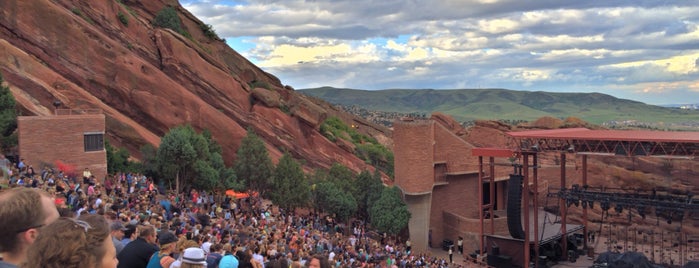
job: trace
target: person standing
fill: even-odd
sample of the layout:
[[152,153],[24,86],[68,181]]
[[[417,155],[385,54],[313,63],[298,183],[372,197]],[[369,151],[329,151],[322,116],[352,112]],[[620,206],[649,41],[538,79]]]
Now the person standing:
[[448,251],[449,261],[450,264],[453,263],[453,246],[454,245],[450,246]]
[[2,255],[0,262],[0,268],[12,268],[17,267],[26,260],[28,250],[38,237],[40,233],[41,228],[55,221],[59,218],[59,214],[53,199],[47,192],[32,188],[20,187],[0,192],[0,235],[0,252]]
[[459,236],[458,239],[457,243],[458,249],[460,254],[463,255],[463,237]]

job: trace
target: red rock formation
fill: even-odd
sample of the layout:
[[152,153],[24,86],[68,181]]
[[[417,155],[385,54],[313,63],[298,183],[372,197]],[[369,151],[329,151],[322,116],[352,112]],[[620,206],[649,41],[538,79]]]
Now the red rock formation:
[[[174,2],[166,0],[141,1],[23,0],[19,1],[0,1],[0,70],[11,89],[24,115],[51,115],[54,109],[52,104],[56,99],[64,103],[61,108],[78,109],[102,109],[107,118],[107,133],[113,145],[127,147],[134,155],[142,145],[149,143],[157,146],[161,136],[174,126],[188,124],[199,130],[208,129],[221,145],[228,164],[234,161],[236,150],[249,127],[263,138],[272,156],[276,161],[285,149],[304,161],[306,168],[327,168],[337,161],[356,171],[371,168],[347,150],[324,138],[316,131],[329,112],[327,108],[283,85],[279,79],[255,66],[221,41],[207,37],[199,26],[204,24],[176,3],[175,7],[190,37],[183,36],[171,30],[152,27],[152,21],[160,9]],[[366,123],[363,132],[390,138],[388,130]],[[342,118],[350,122],[363,120],[344,113]],[[121,22],[118,16],[127,17],[128,24]],[[265,88],[251,89],[251,85]]]

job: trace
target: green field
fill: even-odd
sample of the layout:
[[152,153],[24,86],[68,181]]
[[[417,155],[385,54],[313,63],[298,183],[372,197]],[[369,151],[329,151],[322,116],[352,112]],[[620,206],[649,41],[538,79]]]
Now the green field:
[[699,111],[657,106],[630,100],[616,98],[609,95],[598,93],[558,93],[535,91],[518,91],[503,89],[458,89],[454,90],[414,89],[392,89],[376,91],[324,87],[318,88],[298,90],[304,94],[317,97],[334,104],[349,106],[354,105],[371,110],[390,112],[411,113],[424,113],[441,112],[453,116],[456,120],[465,121],[481,119],[496,120],[534,120],[544,116],[549,116],[563,119],[573,116],[595,124],[600,124],[611,121],[632,121],[652,123],[656,126],[669,125],[681,126],[686,125],[690,128],[699,127]]

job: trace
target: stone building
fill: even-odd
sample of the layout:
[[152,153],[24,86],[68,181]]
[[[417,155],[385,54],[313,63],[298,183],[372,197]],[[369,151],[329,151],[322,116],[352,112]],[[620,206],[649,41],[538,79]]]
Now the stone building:
[[92,174],[100,181],[107,175],[107,167],[106,152],[104,146],[105,124],[105,115],[96,110],[88,113],[77,113],[67,112],[63,114],[44,116],[18,116],[18,123],[19,157],[25,159],[27,164],[32,165],[36,172],[40,172],[43,167],[47,165],[54,167],[58,161],[75,168],[76,175],[81,176],[84,169],[89,168]]
[[[424,252],[430,245],[434,248],[441,248],[445,239],[453,241],[455,246],[459,236],[464,237],[464,254],[470,253],[478,248],[480,227],[479,213],[484,210],[478,208],[479,187],[484,187],[484,199],[489,200],[489,182],[488,174],[484,174],[484,185],[478,185],[479,158],[472,155],[471,149],[475,147],[457,136],[440,122],[433,120],[417,120],[409,119],[394,122],[393,138],[394,142],[395,184],[401,189],[412,216],[409,223],[410,240],[416,252]],[[507,188],[507,172],[497,171],[501,178],[496,178],[495,205],[495,234],[508,235],[505,209]],[[489,167],[484,167],[485,173],[488,173]],[[486,233],[491,229],[487,224]]]

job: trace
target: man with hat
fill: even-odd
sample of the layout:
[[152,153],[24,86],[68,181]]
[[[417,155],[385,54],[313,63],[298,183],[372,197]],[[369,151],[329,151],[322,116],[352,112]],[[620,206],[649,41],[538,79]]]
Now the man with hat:
[[156,252],[151,256],[146,268],[161,268],[159,267],[169,268],[172,263],[176,261],[171,255],[175,249],[178,240],[176,236],[170,231],[165,230],[158,233],[158,239],[160,246],[160,251]]
[[182,261],[180,262],[184,263],[193,264],[202,267],[207,267],[206,258],[204,250],[200,248],[194,247],[189,248],[185,249],[182,255]]
[[117,254],[118,254],[123,250],[124,246],[121,242],[125,235],[126,228],[123,226],[121,222],[114,220],[110,225],[110,232],[112,240],[113,243],[116,249]]

